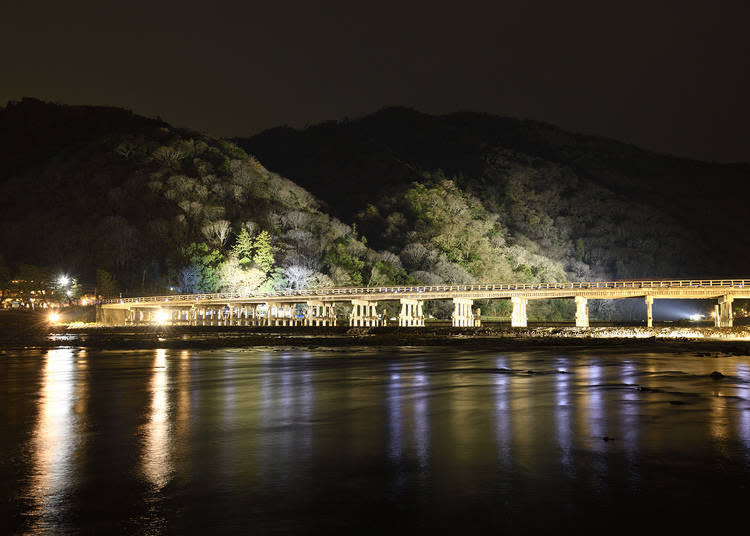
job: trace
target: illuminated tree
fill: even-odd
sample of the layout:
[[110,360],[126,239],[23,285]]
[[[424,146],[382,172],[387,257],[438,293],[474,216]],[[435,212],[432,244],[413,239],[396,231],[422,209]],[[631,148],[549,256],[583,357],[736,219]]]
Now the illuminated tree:
[[305,266],[299,265],[291,265],[284,268],[283,272],[288,284],[288,288],[298,290],[303,290],[311,286],[315,272],[315,271]]
[[218,220],[205,224],[202,229],[202,233],[207,239],[218,247],[222,247],[229,236],[231,225],[229,221],[225,220]]
[[244,226],[240,232],[233,248],[233,252],[237,258],[240,266],[245,267],[249,265],[253,262],[253,250],[254,246],[252,237],[246,228]]
[[256,237],[253,244],[254,252],[253,261],[257,267],[267,274],[271,271],[274,263],[274,258],[270,235],[267,231],[263,230]]
[[266,273],[255,267],[251,267],[246,269],[241,266],[236,255],[231,254],[228,259],[219,266],[219,271],[220,290],[228,292],[237,293],[248,295],[259,287],[266,279]]

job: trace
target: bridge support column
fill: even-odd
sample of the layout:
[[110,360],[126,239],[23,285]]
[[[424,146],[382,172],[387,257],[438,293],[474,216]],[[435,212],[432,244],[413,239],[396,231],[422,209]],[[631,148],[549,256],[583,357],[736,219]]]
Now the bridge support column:
[[587,298],[580,296],[575,297],[576,308],[576,312],[575,316],[576,322],[576,327],[589,328],[589,311],[587,303]]
[[528,298],[512,297],[511,300],[512,305],[511,326],[514,327],[527,327],[527,308]]
[[654,296],[645,296],[646,309],[646,313],[647,327],[652,328],[653,326],[653,308]]
[[474,323],[472,311],[473,300],[466,298],[453,298],[454,307],[454,311],[452,314],[452,327],[467,327],[474,326]]
[[377,302],[364,300],[352,300],[352,313],[350,314],[349,323],[350,326],[356,326],[375,327],[379,325],[379,320],[377,314]]
[[296,304],[287,304],[286,309],[287,321],[286,325],[291,326],[297,326],[296,308]]
[[716,322],[717,327],[733,327],[733,314],[732,310],[733,296],[721,296],[718,300],[718,314],[716,315],[717,323]]
[[401,307],[401,311],[398,318],[399,326],[404,327],[424,326],[424,318],[422,308],[423,302],[420,300],[406,299],[400,299]]
[[335,325],[331,323],[332,306],[321,301],[308,300],[307,302],[307,311],[305,319],[305,325],[310,326],[320,326]]

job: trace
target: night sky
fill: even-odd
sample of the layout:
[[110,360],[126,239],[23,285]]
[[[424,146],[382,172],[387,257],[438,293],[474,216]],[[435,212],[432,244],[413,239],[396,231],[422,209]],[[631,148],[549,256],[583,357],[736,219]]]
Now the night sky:
[[145,2],[124,2],[6,2],[0,15],[0,104],[26,96],[72,104],[105,104],[125,107],[143,115],[160,116],[173,124],[201,129],[218,136],[249,135],[283,123],[298,127],[326,120],[361,116],[388,105],[405,105],[430,113],[472,110],[547,121],[575,131],[604,135],[663,152],[718,161],[749,160],[750,80],[747,2],[693,1],[657,2],[542,2],[384,2]]

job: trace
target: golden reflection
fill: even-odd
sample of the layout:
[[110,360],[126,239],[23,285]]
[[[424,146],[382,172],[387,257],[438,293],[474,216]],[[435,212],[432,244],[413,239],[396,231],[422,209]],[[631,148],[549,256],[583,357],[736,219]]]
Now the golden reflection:
[[174,419],[175,447],[179,452],[175,453],[175,460],[180,460],[183,466],[177,470],[177,474],[189,474],[189,468],[184,466],[190,458],[188,454],[190,445],[191,415],[190,381],[191,375],[190,351],[186,350],[181,350],[179,360],[176,364],[176,394],[175,415]]
[[71,485],[73,456],[75,448],[75,416],[74,409],[75,351],[69,348],[48,350],[43,373],[39,415],[32,439],[32,447],[34,454],[34,470],[30,490],[31,497],[35,504],[34,512],[42,525],[46,525],[46,518],[59,512],[66,489]]
[[168,482],[172,472],[170,456],[169,441],[170,428],[169,415],[167,365],[166,349],[156,349],[150,385],[151,397],[151,404],[149,418],[145,428],[145,444],[143,462],[143,470],[146,477],[157,489],[164,487]]
[[710,427],[711,438],[724,444],[729,436],[729,419],[727,415],[727,395],[732,395],[722,382],[712,382],[712,388],[710,403],[711,412]]

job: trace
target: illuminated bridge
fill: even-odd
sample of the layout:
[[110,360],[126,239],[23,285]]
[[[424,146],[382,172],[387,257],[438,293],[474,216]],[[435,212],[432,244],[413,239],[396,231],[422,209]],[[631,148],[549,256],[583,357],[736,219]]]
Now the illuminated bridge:
[[[733,322],[732,303],[735,298],[750,298],[750,279],[729,280],[675,280],[545,283],[362,287],[294,290],[266,293],[225,293],[158,296],[105,300],[100,309],[99,319],[107,324],[151,323],[198,325],[275,326],[283,325],[326,326],[340,324],[334,311],[334,304],[346,304],[351,307],[346,323],[351,326],[383,326],[386,320],[378,312],[379,303],[396,300],[401,306],[398,322],[399,326],[424,326],[423,302],[434,300],[449,300],[453,301],[452,326],[481,326],[480,311],[472,306],[476,300],[509,299],[512,305],[511,326],[527,327],[527,301],[537,299],[573,299],[576,304],[575,322],[578,327],[589,327],[588,299],[605,299],[642,298],[646,305],[646,320],[649,327],[653,326],[652,307],[655,299],[717,299],[714,310],[715,326],[731,327]],[[305,311],[301,318],[296,311]]]

